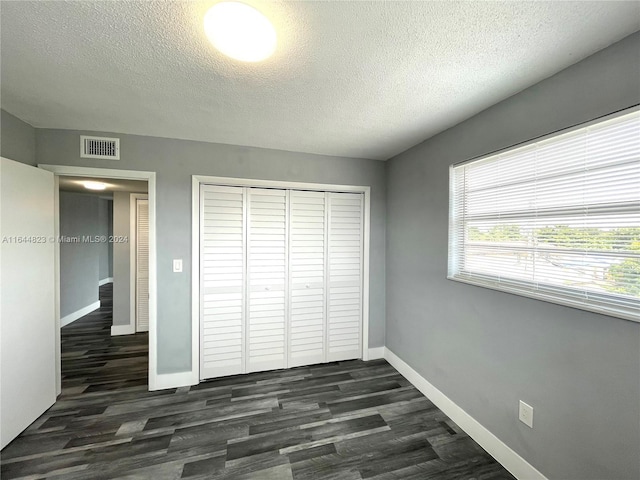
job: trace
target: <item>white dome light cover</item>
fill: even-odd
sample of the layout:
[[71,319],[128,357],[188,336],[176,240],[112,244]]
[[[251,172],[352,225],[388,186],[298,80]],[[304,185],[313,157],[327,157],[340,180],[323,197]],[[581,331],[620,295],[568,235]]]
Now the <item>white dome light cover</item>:
[[107,186],[107,184],[101,182],[91,181],[83,181],[82,184],[86,189],[93,190],[105,190]]
[[216,4],[206,12],[204,20],[205,33],[213,45],[222,53],[232,58],[246,62],[259,62],[271,56],[275,50],[277,43],[276,31],[270,21],[260,12],[251,6],[238,2],[225,1]]

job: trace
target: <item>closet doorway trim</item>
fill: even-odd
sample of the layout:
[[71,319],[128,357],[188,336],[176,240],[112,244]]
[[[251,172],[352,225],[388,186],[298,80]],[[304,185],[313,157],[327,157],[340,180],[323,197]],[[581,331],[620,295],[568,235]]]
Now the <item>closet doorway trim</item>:
[[191,327],[192,341],[192,354],[191,365],[194,384],[199,382],[200,374],[200,234],[200,185],[205,184],[212,184],[224,186],[311,190],[323,192],[364,193],[364,207],[363,274],[362,309],[362,359],[367,361],[369,356],[368,348],[369,326],[369,261],[370,239],[370,186],[343,185],[264,180],[196,175],[192,175],[192,256],[191,276],[192,292],[192,323]]

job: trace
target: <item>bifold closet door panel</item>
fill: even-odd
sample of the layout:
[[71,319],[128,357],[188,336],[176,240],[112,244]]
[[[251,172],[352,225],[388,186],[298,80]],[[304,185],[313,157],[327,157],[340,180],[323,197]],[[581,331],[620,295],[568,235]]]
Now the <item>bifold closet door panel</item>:
[[205,185],[201,187],[200,223],[201,227],[201,330],[200,334],[201,348],[201,358],[200,375],[201,379],[243,373],[245,368],[244,362],[245,354],[245,242],[245,189],[241,187],[229,187]]
[[328,237],[329,290],[328,307],[328,350],[327,361],[334,361],[361,358],[362,290],[363,229],[364,225],[363,206],[363,194],[328,193],[329,220]]
[[325,192],[297,191],[290,191],[290,239],[289,243],[290,299],[289,336],[289,367],[321,363],[325,361],[325,326],[326,322],[325,301],[326,223]]
[[287,190],[248,188],[247,273],[248,282],[247,359],[247,372],[287,368],[287,335],[286,328],[288,291],[287,278],[288,194]]

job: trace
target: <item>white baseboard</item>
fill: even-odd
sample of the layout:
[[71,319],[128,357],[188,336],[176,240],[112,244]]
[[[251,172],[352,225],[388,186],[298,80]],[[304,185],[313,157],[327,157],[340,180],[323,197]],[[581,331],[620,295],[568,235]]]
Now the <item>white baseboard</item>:
[[149,379],[149,390],[153,391],[158,390],[174,388],[199,384],[199,381],[191,370],[186,372],[181,372],[169,374],[157,374],[154,379]]
[[385,347],[383,346],[384,347],[379,347],[369,348],[368,351],[368,360],[374,360],[384,358],[385,351]]
[[518,479],[535,480],[547,480],[545,476],[477,421],[390,350],[383,346],[385,359],[443,412],[449,417],[476,442]]
[[111,336],[128,335],[135,334],[135,327],[136,326],[127,324],[128,325],[112,325],[111,330]]
[[97,301],[72,313],[60,318],[60,327],[63,327],[84,316],[94,311],[95,310],[100,308],[100,301]]
[[108,283],[113,283],[113,277],[110,277],[103,279],[99,281],[99,286],[102,286]]

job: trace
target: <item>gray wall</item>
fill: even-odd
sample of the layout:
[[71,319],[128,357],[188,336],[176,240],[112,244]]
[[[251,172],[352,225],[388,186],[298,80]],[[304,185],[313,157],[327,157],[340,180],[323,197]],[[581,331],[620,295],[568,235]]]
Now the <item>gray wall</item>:
[[[112,213],[111,215],[113,201],[105,198],[98,198],[98,223],[99,235],[108,239],[111,234],[112,228],[110,224],[112,220]],[[112,277],[112,243],[107,241],[98,244],[99,254],[99,279],[104,280]]]
[[[640,479],[640,324],[447,280],[448,170],[450,165],[640,103],[640,34],[635,34],[622,41],[512,97],[387,162],[388,211],[387,238],[387,323],[386,346],[550,479]],[[534,406],[534,430],[518,421],[519,398]]]
[[[100,243],[83,242],[81,239],[78,243],[60,242],[60,302],[61,318],[88,306],[98,301],[99,253]],[[60,236],[65,237],[99,236],[98,213],[98,198],[94,196],[67,192],[60,192]]]
[[[113,244],[113,325],[128,325],[130,321],[130,242],[118,242]],[[130,240],[130,193],[126,192],[114,192],[113,197],[113,235],[117,237],[126,237]]]
[[[385,319],[385,191],[384,162],[369,160],[341,158],[238,146],[118,134],[104,134],[121,138],[121,161],[79,159],[78,136],[89,132],[46,129],[38,129],[36,136],[39,163],[72,165],[152,171],[157,172],[157,191],[158,327],[158,373],[171,373],[191,369],[191,178],[193,174],[334,184],[370,185],[372,189],[370,288],[370,347],[384,345]],[[172,273],[172,258],[183,258],[184,268],[183,273]],[[114,279],[117,283],[119,262],[114,259]],[[118,212],[114,210],[114,224]],[[114,247],[114,257],[118,254]]]
[[36,165],[35,134],[35,129],[30,125],[9,113],[4,110],[0,110],[0,156],[31,165]]

